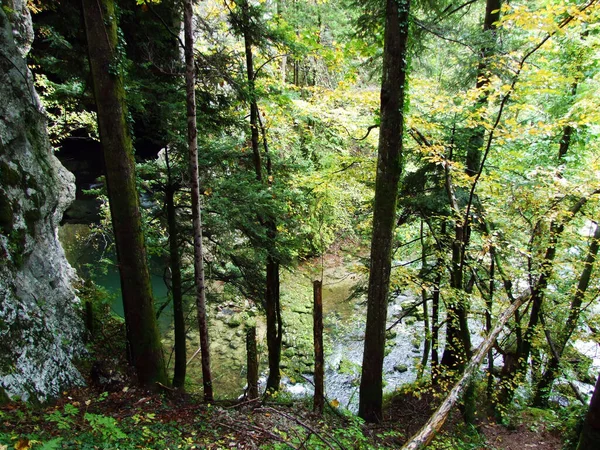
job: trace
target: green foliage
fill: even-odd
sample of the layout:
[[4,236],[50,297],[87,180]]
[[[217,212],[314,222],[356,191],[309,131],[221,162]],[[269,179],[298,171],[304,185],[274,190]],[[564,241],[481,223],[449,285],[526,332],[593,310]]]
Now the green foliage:
[[[549,264],[543,259],[549,247],[557,249],[543,307],[546,329],[554,337],[564,324],[589,241],[582,230],[598,217],[598,196],[594,194],[576,218],[569,211],[578,199],[598,189],[599,116],[597,105],[600,42],[597,7],[578,13],[572,1],[504,2],[495,37],[481,30],[485,2],[470,2],[456,10],[453,1],[416,1],[411,24],[410,100],[406,116],[404,171],[399,196],[392,285],[397,292],[425,290],[429,297],[439,288],[443,302],[469,305],[469,318],[481,319],[493,285],[492,317],[496,317],[516,296],[528,294]],[[196,53],[201,186],[207,255],[207,276],[209,284],[211,303],[232,299],[260,306],[264,298],[265,262],[269,254],[289,268],[327,252],[331,245],[349,238],[357,247],[369,242],[377,129],[363,139],[369,126],[379,123],[379,86],[384,16],[382,1],[248,2],[247,18],[242,16],[242,2],[201,2]],[[174,186],[181,236],[190,236],[185,114],[178,43],[152,11],[178,30],[180,12],[173,2],[153,2],[122,6],[118,69],[127,75],[127,97],[139,151],[169,147],[170,174],[164,156],[143,165],[139,184],[155,203],[144,211],[145,233],[150,255],[165,258],[167,236],[162,206],[166,185]],[[96,136],[83,47],[76,2],[51,2],[46,13],[36,18],[38,37],[32,59],[37,83],[50,119],[52,142],[57,143],[76,132]],[[288,358],[302,360],[297,370],[307,369],[310,321],[303,301],[293,292],[283,294]],[[272,167],[271,180],[257,183],[249,143],[248,102],[256,97]],[[464,286],[451,288],[448,277],[456,226],[464,221],[470,229],[464,246]],[[466,428],[457,436],[441,436],[437,448],[477,448],[482,438]],[[95,439],[106,438],[125,446],[120,423],[93,417]],[[252,93],[244,71],[243,31],[252,36],[256,73]],[[488,157],[477,181],[465,171],[474,138],[483,139],[477,150]],[[498,404],[505,425],[514,426],[524,420],[517,412],[530,392],[525,388],[513,407]],[[542,364],[550,354],[543,328],[530,330]],[[363,445],[358,424],[347,435],[332,432],[350,447]],[[81,294],[103,312],[109,303],[105,295],[84,289]],[[511,323],[497,345],[514,350],[516,324]],[[47,419],[66,429],[76,419],[65,410]],[[12,206],[0,202],[2,228],[12,228]],[[501,380],[497,387],[512,390],[526,382],[524,376]],[[559,159],[558,150],[568,126],[572,129],[569,151]],[[566,223],[556,245],[549,234],[553,223]],[[277,225],[276,238],[268,234],[260,218],[273,219]],[[431,394],[427,385],[407,386],[415,397]],[[586,310],[581,318],[597,329],[598,317]],[[185,240],[181,244],[183,260],[188,262],[193,248]],[[338,333],[345,325],[332,315],[326,319]],[[110,217],[105,214],[101,236],[110,236]],[[357,369],[343,359],[338,371],[356,373]],[[487,83],[476,88],[476,76],[483,66]],[[555,420],[549,416],[531,421],[532,428]],[[576,17],[559,31],[558,26],[569,13]],[[569,352],[582,363],[577,376],[585,375],[587,362]],[[521,68],[519,62],[531,48],[536,50]],[[490,270],[493,256],[499,265],[492,281]],[[314,435],[305,445],[323,446]],[[543,46],[533,47],[555,31]],[[136,422],[150,427],[147,417]],[[481,60],[482,48],[490,55]]]
[[103,442],[112,443],[127,438],[127,436],[119,427],[116,420],[114,418],[96,414],[86,413],[84,418],[90,425],[92,433],[101,436]]
[[68,430],[72,429],[79,414],[79,408],[71,404],[65,404],[63,411],[58,410],[58,409],[47,415],[46,419],[47,421],[55,423],[59,430]]

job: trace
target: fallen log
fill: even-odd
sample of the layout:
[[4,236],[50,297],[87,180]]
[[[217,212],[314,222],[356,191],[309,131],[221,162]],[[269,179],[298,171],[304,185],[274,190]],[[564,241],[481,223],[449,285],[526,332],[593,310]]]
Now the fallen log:
[[415,450],[423,448],[428,445],[436,434],[441,428],[445,422],[449,413],[456,403],[465,388],[469,385],[472,375],[480,366],[483,359],[494,343],[497,337],[504,327],[506,323],[514,314],[519,307],[525,303],[530,297],[528,296],[522,296],[515,300],[503,313],[499,318],[495,326],[485,339],[480,345],[468,364],[462,376],[442,403],[419,432],[414,435],[402,448],[402,450]]

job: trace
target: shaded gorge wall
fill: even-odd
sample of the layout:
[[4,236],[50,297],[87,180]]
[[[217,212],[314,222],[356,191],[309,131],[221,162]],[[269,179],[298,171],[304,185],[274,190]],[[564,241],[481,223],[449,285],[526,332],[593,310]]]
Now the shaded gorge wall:
[[79,301],[72,286],[75,274],[65,257],[57,236],[58,225],[75,192],[74,177],[60,163],[54,155],[47,137],[45,115],[33,86],[33,80],[24,58],[30,46],[33,35],[29,13],[23,0],[11,0],[2,4],[8,7],[0,9],[0,190],[0,393],[4,397],[43,401],[58,395],[66,386],[82,383],[82,378],[73,363],[74,359],[83,354],[83,328],[79,311]]

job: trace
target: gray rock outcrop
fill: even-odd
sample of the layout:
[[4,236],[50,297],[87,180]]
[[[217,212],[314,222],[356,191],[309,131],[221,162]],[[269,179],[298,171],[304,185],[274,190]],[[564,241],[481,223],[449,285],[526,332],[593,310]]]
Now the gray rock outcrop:
[[33,87],[33,79],[22,56],[31,45],[30,18],[23,0],[12,0],[8,8],[0,8],[0,396],[41,401],[58,395],[66,386],[84,382],[72,361],[83,353],[82,334],[82,323],[78,313],[79,301],[72,286],[75,273],[68,263],[57,237],[57,229],[63,213],[75,196],[74,176],[65,169],[54,155],[48,140],[44,112]]

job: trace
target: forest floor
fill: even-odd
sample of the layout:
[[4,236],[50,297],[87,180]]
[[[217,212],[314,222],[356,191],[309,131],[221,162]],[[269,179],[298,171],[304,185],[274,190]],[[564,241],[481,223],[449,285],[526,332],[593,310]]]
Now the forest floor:
[[[85,387],[65,392],[55,404],[35,407],[21,403],[11,403],[0,407],[0,449],[49,449],[72,448],[91,449],[114,448],[150,448],[154,449],[197,448],[217,449],[224,448],[254,449],[258,448],[335,449],[398,448],[423,425],[433,411],[433,397],[426,394],[417,397],[410,395],[399,396],[388,402],[383,423],[375,425],[364,425],[354,416],[345,414],[327,405],[323,416],[312,413],[310,401],[286,401],[278,398],[267,402],[221,402],[207,404],[192,396],[181,394],[165,388],[161,393],[153,393],[121,383],[112,387],[111,392]],[[507,427],[484,420],[477,429],[466,429],[456,412],[429,448],[442,449],[499,449],[512,450],[540,449],[557,450],[563,446],[561,436],[536,415],[520,414],[516,425]]]

